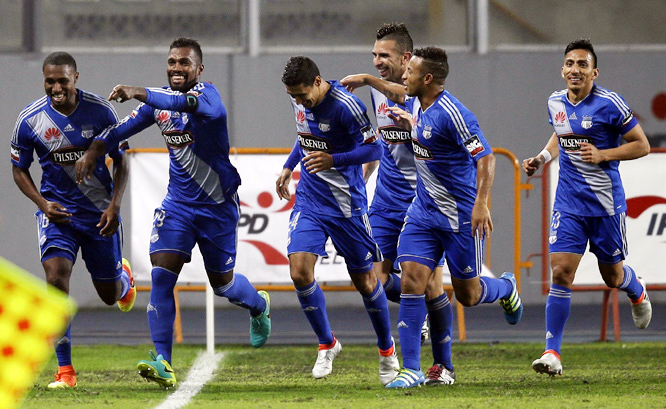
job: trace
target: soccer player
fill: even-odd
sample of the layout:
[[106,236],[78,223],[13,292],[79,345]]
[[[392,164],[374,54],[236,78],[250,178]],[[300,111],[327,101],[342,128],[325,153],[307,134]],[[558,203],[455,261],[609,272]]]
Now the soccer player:
[[562,373],[560,351],[564,328],[570,312],[571,288],[578,265],[589,240],[590,250],[597,257],[600,274],[609,288],[618,288],[626,292],[631,302],[633,321],[638,328],[646,328],[651,320],[652,310],[644,281],[627,265],[622,265],[628,251],[625,234],[626,201],[618,169],[619,161],[635,159],[647,155],[649,151],[649,143],[641,127],[623,98],[618,94],[598,86],[593,82],[599,75],[596,55],[589,39],[580,39],[567,44],[561,74],[568,88],[553,93],[548,100],[549,121],[555,129],[544,149],[536,156],[523,160],[522,167],[529,177],[543,165],[559,155],[559,181],[556,192],[549,237],[550,264],[552,269],[552,282],[546,304],[546,340],[545,353],[531,365],[535,371],[553,376]]
[[324,378],[332,372],[332,362],[342,349],[341,343],[332,333],[327,316],[324,295],[314,278],[314,268],[318,256],[326,257],[325,244],[329,236],[338,253],[344,257],[351,280],[361,295],[378,339],[380,380],[384,386],[394,378],[399,365],[391,332],[386,294],[374,271],[374,263],[382,261],[382,255],[372,235],[367,214],[367,200],[361,164],[379,159],[382,149],[367,115],[365,106],[357,97],[347,91],[336,81],[324,81],[316,64],[309,58],[300,56],[290,58],[284,70],[282,80],[293,106],[298,137],[291,153],[276,183],[277,196],[289,200],[291,196],[288,189],[293,170],[300,161],[302,170],[296,193],[296,200],[290,219],[288,237],[288,253],[291,276],[303,311],[319,340],[319,353],[312,371],[313,378]]
[[506,320],[514,326],[522,316],[522,305],[513,273],[505,273],[498,279],[481,276],[484,237],[490,234],[493,226],[487,203],[494,176],[495,159],[474,115],[443,87],[448,73],[448,59],[444,50],[434,47],[416,49],[403,76],[405,87],[375,78],[368,83],[396,102],[403,102],[403,94],[418,98],[418,108],[414,107],[412,114],[397,107],[389,107],[393,119],[403,128],[411,131],[417,172],[416,197],[408,209],[398,245],[398,257],[403,273],[398,325],[403,357],[403,366],[398,375],[386,388],[409,388],[424,384],[425,378],[420,369],[420,326],[426,314],[425,292],[438,260],[444,255],[450,270],[456,298],[466,307],[500,300]]
[[[376,272],[384,287],[388,299],[394,302],[400,303],[401,287],[400,276],[396,274],[393,266],[397,256],[397,243],[407,210],[415,195],[416,183],[416,168],[410,132],[398,127],[389,116],[388,107],[395,106],[412,113],[415,99],[410,99],[403,104],[397,104],[375,89],[371,87],[371,95],[379,133],[381,137],[383,152],[380,160],[364,164],[364,177],[366,181],[378,165],[377,185],[369,213],[369,218],[374,237],[385,259]],[[450,301],[443,290],[442,279],[443,258],[432,274],[426,290],[427,319],[431,324],[432,349],[434,361],[426,376],[426,385],[454,384],[455,374],[451,358],[453,312]],[[390,23],[384,25],[378,30],[372,53],[373,63],[383,80],[402,85],[402,77],[413,52],[413,41],[405,24]],[[350,90],[366,84],[366,74],[346,76],[339,82]],[[427,321],[424,322],[421,339],[423,343],[427,329]]]
[[196,40],[180,38],[171,43],[167,61],[167,74],[169,86],[161,88],[148,88],[116,85],[108,98],[121,103],[135,98],[141,102],[133,112],[116,125],[108,128],[97,136],[89,149],[76,164],[77,181],[84,182],[94,161],[118,141],[131,136],[156,123],[161,131],[169,151],[170,163],[168,192],[160,207],[155,210],[150,246],[152,286],[147,313],[151,335],[156,351],[149,360],[139,362],[137,367],[141,376],[166,388],[175,386],[176,378],[171,365],[173,332],[175,315],[174,288],[183,265],[190,261],[192,248],[197,244],[202,254],[209,281],[216,295],[227,298],[231,302],[250,311],[250,338],[252,346],[258,348],[266,343],[271,330],[269,294],[264,291],[257,292],[246,277],[234,272],[239,214],[239,201],[237,189],[241,181],[238,173],[229,160],[229,142],[226,111],[215,85],[199,81],[204,68],[201,47]]
[[[102,157],[91,163],[91,177],[77,186],[74,173],[74,163],[91,143],[91,137],[119,120],[110,102],[94,94],[75,87],[79,76],[75,59],[66,52],[54,52],[45,58],[42,68],[46,95],[27,106],[19,115],[12,134],[11,155],[13,178],[22,193],[35,203],[41,261],[49,284],[68,294],[71,274],[79,249],[100,299],[107,305],[117,304],[120,310],[126,312],[132,309],[136,296],[131,270],[128,261],[122,258],[122,229],[120,215],[120,207],[128,176],[128,161],[122,156],[126,143],[118,141],[109,147],[109,155],[113,161],[113,178]],[[47,386],[51,389],[60,389],[77,386],[76,374],[71,362],[71,323],[55,348],[59,367],[54,381]],[[42,168],[41,186],[38,191],[29,169],[35,151]]]

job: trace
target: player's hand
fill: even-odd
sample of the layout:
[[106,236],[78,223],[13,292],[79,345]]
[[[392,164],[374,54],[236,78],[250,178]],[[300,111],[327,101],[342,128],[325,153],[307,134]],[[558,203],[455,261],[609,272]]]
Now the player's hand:
[[580,150],[581,158],[584,162],[597,164],[605,160],[602,152],[597,149],[595,145],[585,142],[580,142]]
[[92,175],[93,170],[95,169],[97,158],[91,151],[87,150],[75,163],[75,173],[76,183],[80,184],[84,182],[84,178],[90,179]]
[[69,223],[72,213],[68,212],[64,206],[57,202],[51,201],[47,201],[45,207],[41,209],[50,222],[55,223]]
[[142,93],[145,93],[145,89],[141,87],[135,87],[118,84],[113,89],[109,95],[108,100],[117,102],[121,103],[134,98]]
[[493,229],[493,225],[490,211],[488,207],[485,203],[479,202],[475,202],[472,211],[472,234],[474,237],[477,233],[480,238],[485,238],[490,237],[490,234]]
[[320,151],[310,152],[310,153],[302,159],[303,165],[309,173],[314,174],[324,170],[332,169],[334,162],[332,155]]
[[350,92],[354,92],[355,89],[359,88],[368,84],[366,77],[369,74],[355,74],[351,75],[348,75],[339,81],[341,85],[342,85]]
[[103,237],[107,237],[111,236],[117,232],[119,224],[119,220],[118,213],[109,207],[106,211],[103,212],[99,222],[95,227],[101,227],[100,233]]
[[544,163],[540,155],[536,156],[538,157],[533,157],[523,160],[522,165],[522,170],[526,173],[528,177],[533,175],[540,167]]
[[289,186],[291,179],[292,175],[292,171],[288,168],[284,168],[280,174],[276,182],[276,191],[280,199],[291,200],[291,195],[289,191]]
[[412,115],[408,112],[398,107],[394,106],[395,107],[388,107],[387,109],[392,112],[387,116],[391,119],[396,123],[396,125],[411,132],[412,126],[412,119],[413,121]]

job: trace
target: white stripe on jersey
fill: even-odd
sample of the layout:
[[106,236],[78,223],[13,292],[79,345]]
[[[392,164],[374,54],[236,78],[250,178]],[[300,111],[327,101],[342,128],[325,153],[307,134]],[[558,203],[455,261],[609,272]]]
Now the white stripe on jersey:
[[183,93],[178,91],[174,91],[170,89],[167,89],[159,87],[147,87],[146,89],[150,91],[155,93],[159,93],[167,95],[182,95]]
[[565,90],[561,90],[553,92],[550,96],[549,99],[556,97],[559,97],[565,95],[567,92],[566,88]]
[[462,140],[464,141],[470,138],[471,134],[458,108],[453,104],[451,100],[444,96],[438,102],[441,107],[448,113],[452,120]]
[[331,94],[332,97],[346,105],[352,113],[354,117],[360,125],[365,125],[369,122],[366,122],[363,113],[363,111],[355,100],[349,95],[333,87]]
[[[631,116],[631,111],[630,109],[615,92],[607,91],[595,88],[594,93],[596,96],[607,99],[613,102],[613,103],[620,112],[625,120]],[[623,119],[623,124],[625,122]]]
[[25,118],[31,115],[35,112],[43,108],[48,102],[47,96],[44,96],[26,107],[19,115],[15,124],[14,130],[13,130],[11,142],[17,145],[18,141],[18,130],[21,124]]
[[115,121],[118,122],[118,117],[114,107],[109,101],[95,94],[86,91],[82,91],[82,99],[88,102],[104,106],[113,113]]

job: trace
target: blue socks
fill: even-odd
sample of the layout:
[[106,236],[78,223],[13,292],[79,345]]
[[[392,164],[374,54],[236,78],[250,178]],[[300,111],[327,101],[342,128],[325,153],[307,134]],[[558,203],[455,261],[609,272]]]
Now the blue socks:
[[427,310],[425,300],[425,295],[420,295],[402,294],[398,318],[398,328],[404,367],[414,370],[420,370],[421,332],[422,324],[425,318]]
[[480,298],[477,304],[488,303],[492,303],[499,299],[508,297],[511,295],[513,288],[511,282],[505,279],[486,277],[482,276],[480,279],[480,284],[483,290]]
[[151,337],[155,347],[157,355],[162,355],[167,362],[171,363],[171,358],[173,339],[174,322],[176,313],[175,309],[174,290],[178,277],[178,275],[166,269],[159,267],[153,267],[151,272],[152,280],[152,288],[150,294],[150,301],[147,307],[147,314]]
[[386,298],[390,301],[396,303],[400,303],[401,289],[401,277],[394,273],[390,273],[386,282],[383,286],[384,290],[386,294]]
[[448,297],[445,293],[434,299],[426,301],[426,305],[430,324],[430,329],[433,357],[433,364],[443,364],[448,370],[453,370],[453,365],[451,359],[452,336],[453,314],[452,307]]
[[64,334],[57,342],[55,348],[58,364],[60,366],[65,366],[72,365],[71,352],[71,322],[67,328],[66,332]]
[[627,265],[623,265],[624,274],[624,278],[622,283],[619,288],[620,289],[626,292],[628,296],[631,300],[636,301],[639,299],[643,292],[643,287],[640,283],[633,269]]
[[552,284],[549,293],[546,304],[546,350],[553,350],[559,354],[561,346],[564,328],[569,316],[571,300],[571,290],[563,286]]
[[245,276],[241,274],[234,273],[232,280],[226,285],[222,287],[213,288],[215,295],[228,298],[229,302],[249,310],[251,315],[255,317],[263,313],[266,308],[266,301],[260,296],[256,290]]
[[334,341],[326,311],[326,302],[323,292],[315,280],[306,287],[296,287],[296,292],[303,311],[311,326],[318,338],[319,344],[326,345],[332,344]]
[[377,284],[372,293],[368,296],[363,296],[363,301],[378,339],[377,344],[380,350],[388,350],[393,344],[391,339],[390,322],[388,304],[384,289],[379,280],[377,280]]

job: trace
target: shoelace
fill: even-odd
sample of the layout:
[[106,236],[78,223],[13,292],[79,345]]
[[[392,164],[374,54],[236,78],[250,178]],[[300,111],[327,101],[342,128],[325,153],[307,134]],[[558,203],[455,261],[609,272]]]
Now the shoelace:
[[429,369],[427,374],[428,378],[438,378],[440,377],[442,373],[444,368],[441,366],[437,365],[436,367],[432,367]]

